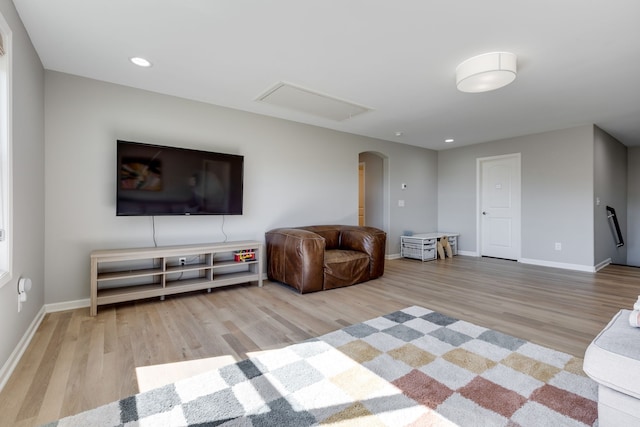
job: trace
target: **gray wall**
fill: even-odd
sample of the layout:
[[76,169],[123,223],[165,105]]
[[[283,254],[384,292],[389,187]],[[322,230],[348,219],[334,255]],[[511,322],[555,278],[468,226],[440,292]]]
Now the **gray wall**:
[[[13,32],[12,107],[13,161],[13,257],[13,280],[0,289],[0,367],[4,366],[43,306],[44,299],[44,73],[42,65],[18,16],[13,4],[10,0],[0,0],[0,11]],[[33,286],[21,312],[17,313],[17,281],[22,276],[31,277]]]
[[[437,187],[425,186],[425,182],[438,182],[438,156],[426,157],[420,155],[420,148],[410,147],[414,154],[401,159],[397,157],[389,159],[390,169],[395,172],[391,177],[390,188],[390,206],[394,239],[391,253],[400,254],[400,244],[399,237],[405,231],[411,231],[415,234],[433,231],[437,231],[437,217],[438,213],[437,204]],[[404,200],[404,207],[399,206],[399,200]],[[402,183],[408,184],[406,189],[401,188]]]
[[594,180],[595,200],[599,199],[600,204],[594,203],[594,262],[596,266],[610,259],[612,263],[623,264],[627,263],[627,246],[616,247],[615,233],[607,216],[606,205],[614,207],[624,240],[626,240],[627,228],[627,147],[599,128],[594,126]]
[[627,264],[634,266],[640,266],[640,147],[628,148],[628,193],[627,216],[627,232],[626,236],[627,258]]
[[[526,136],[440,151],[438,158],[438,229],[460,232],[459,249],[466,252],[477,253],[476,240],[476,158],[518,153],[522,154],[522,259],[526,261],[539,261],[580,266],[593,266],[593,184],[594,178],[593,125],[586,125],[581,127]],[[555,251],[554,242],[562,242],[562,251]]]
[[[264,232],[274,227],[332,223],[357,224],[359,152],[377,152],[388,159],[389,199],[396,201],[389,209],[388,254],[399,253],[399,232],[407,228],[430,230],[436,227],[437,155],[435,151],[333,131],[64,74],[47,70],[45,74],[46,158],[46,303],[53,303],[87,299],[89,295],[89,252],[94,249],[153,246],[151,217],[115,217],[115,140],[120,139],[240,154],[245,156],[244,215],[224,217],[224,230],[229,240],[264,239]],[[221,216],[201,217],[156,217],[155,224],[158,245],[220,241],[224,239]],[[408,182],[411,187],[400,196],[400,182]],[[406,208],[397,208],[397,201],[401,197],[406,200]]]

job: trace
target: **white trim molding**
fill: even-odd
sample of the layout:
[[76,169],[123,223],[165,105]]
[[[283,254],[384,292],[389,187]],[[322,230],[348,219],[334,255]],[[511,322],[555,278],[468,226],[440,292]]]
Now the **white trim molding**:
[[595,270],[596,272],[604,268],[612,263],[612,262],[611,258],[607,258],[607,259],[595,265]]
[[80,299],[82,300],[69,301],[57,303],[47,304],[45,306],[45,313],[51,313],[88,307],[90,306],[90,299]]
[[479,257],[479,253],[474,251],[466,251],[458,250],[457,254],[459,255],[466,256],[475,257]]
[[524,264],[526,264],[555,268],[570,270],[586,272],[596,272],[597,270],[595,266],[591,266],[578,264],[562,263],[550,261],[532,259],[522,258],[518,261]]
[[0,288],[12,281],[13,275],[13,158],[13,52],[12,44],[13,32],[0,12],[0,33],[2,37],[4,51],[2,69],[0,76],[0,85],[6,86],[0,97],[0,218],[0,228],[2,236],[0,240],[0,269],[3,273],[0,277]]

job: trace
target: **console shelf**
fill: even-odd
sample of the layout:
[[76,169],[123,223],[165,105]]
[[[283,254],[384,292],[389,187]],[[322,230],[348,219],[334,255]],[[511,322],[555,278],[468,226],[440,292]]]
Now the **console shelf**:
[[[95,317],[98,305],[103,305],[207,289],[256,281],[262,288],[263,272],[263,244],[257,241],[238,241],[234,242],[127,249],[97,250],[91,253],[91,299],[90,314]],[[234,256],[237,251],[251,251],[255,253],[255,259],[240,261],[235,261]]]

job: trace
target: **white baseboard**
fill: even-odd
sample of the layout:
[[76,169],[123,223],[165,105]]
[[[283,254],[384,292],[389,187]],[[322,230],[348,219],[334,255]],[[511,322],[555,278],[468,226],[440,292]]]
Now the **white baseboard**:
[[[524,264],[537,265],[547,267],[587,272],[596,272],[610,264],[611,264],[611,258],[605,260],[595,266],[591,266],[578,264],[562,263],[533,259],[522,258],[517,261]],[[477,252],[467,251],[460,251],[459,249],[458,254],[468,256],[477,257],[481,256]]]
[[50,313],[75,309],[89,307],[90,305],[90,299],[84,299],[80,300],[70,301],[58,303],[46,304],[45,307],[46,313]]
[[395,254],[385,255],[385,259],[391,260],[394,259],[400,259],[401,257],[402,256],[398,253]]
[[612,262],[611,258],[609,258],[595,265],[595,270],[596,272],[607,266],[611,264]]
[[578,264],[562,263],[542,260],[522,258],[518,261],[524,264],[528,264],[541,266],[555,268],[586,272],[597,272],[596,267],[592,266]]
[[477,257],[479,256],[477,252],[473,251],[466,251],[458,250],[457,254],[459,255],[466,256]]
[[20,341],[5,363],[0,370],[0,392],[3,389],[30,343],[39,326],[44,318],[45,313],[45,307],[43,306],[33,320]]

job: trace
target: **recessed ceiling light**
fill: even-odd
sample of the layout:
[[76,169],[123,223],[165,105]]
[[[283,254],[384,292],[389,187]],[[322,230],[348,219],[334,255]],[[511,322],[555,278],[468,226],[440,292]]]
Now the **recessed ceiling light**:
[[454,141],[454,139],[450,138],[449,139],[445,139],[445,143],[453,143]]
[[151,62],[144,58],[140,57],[133,57],[129,59],[134,64],[141,67],[149,67],[152,65]]

